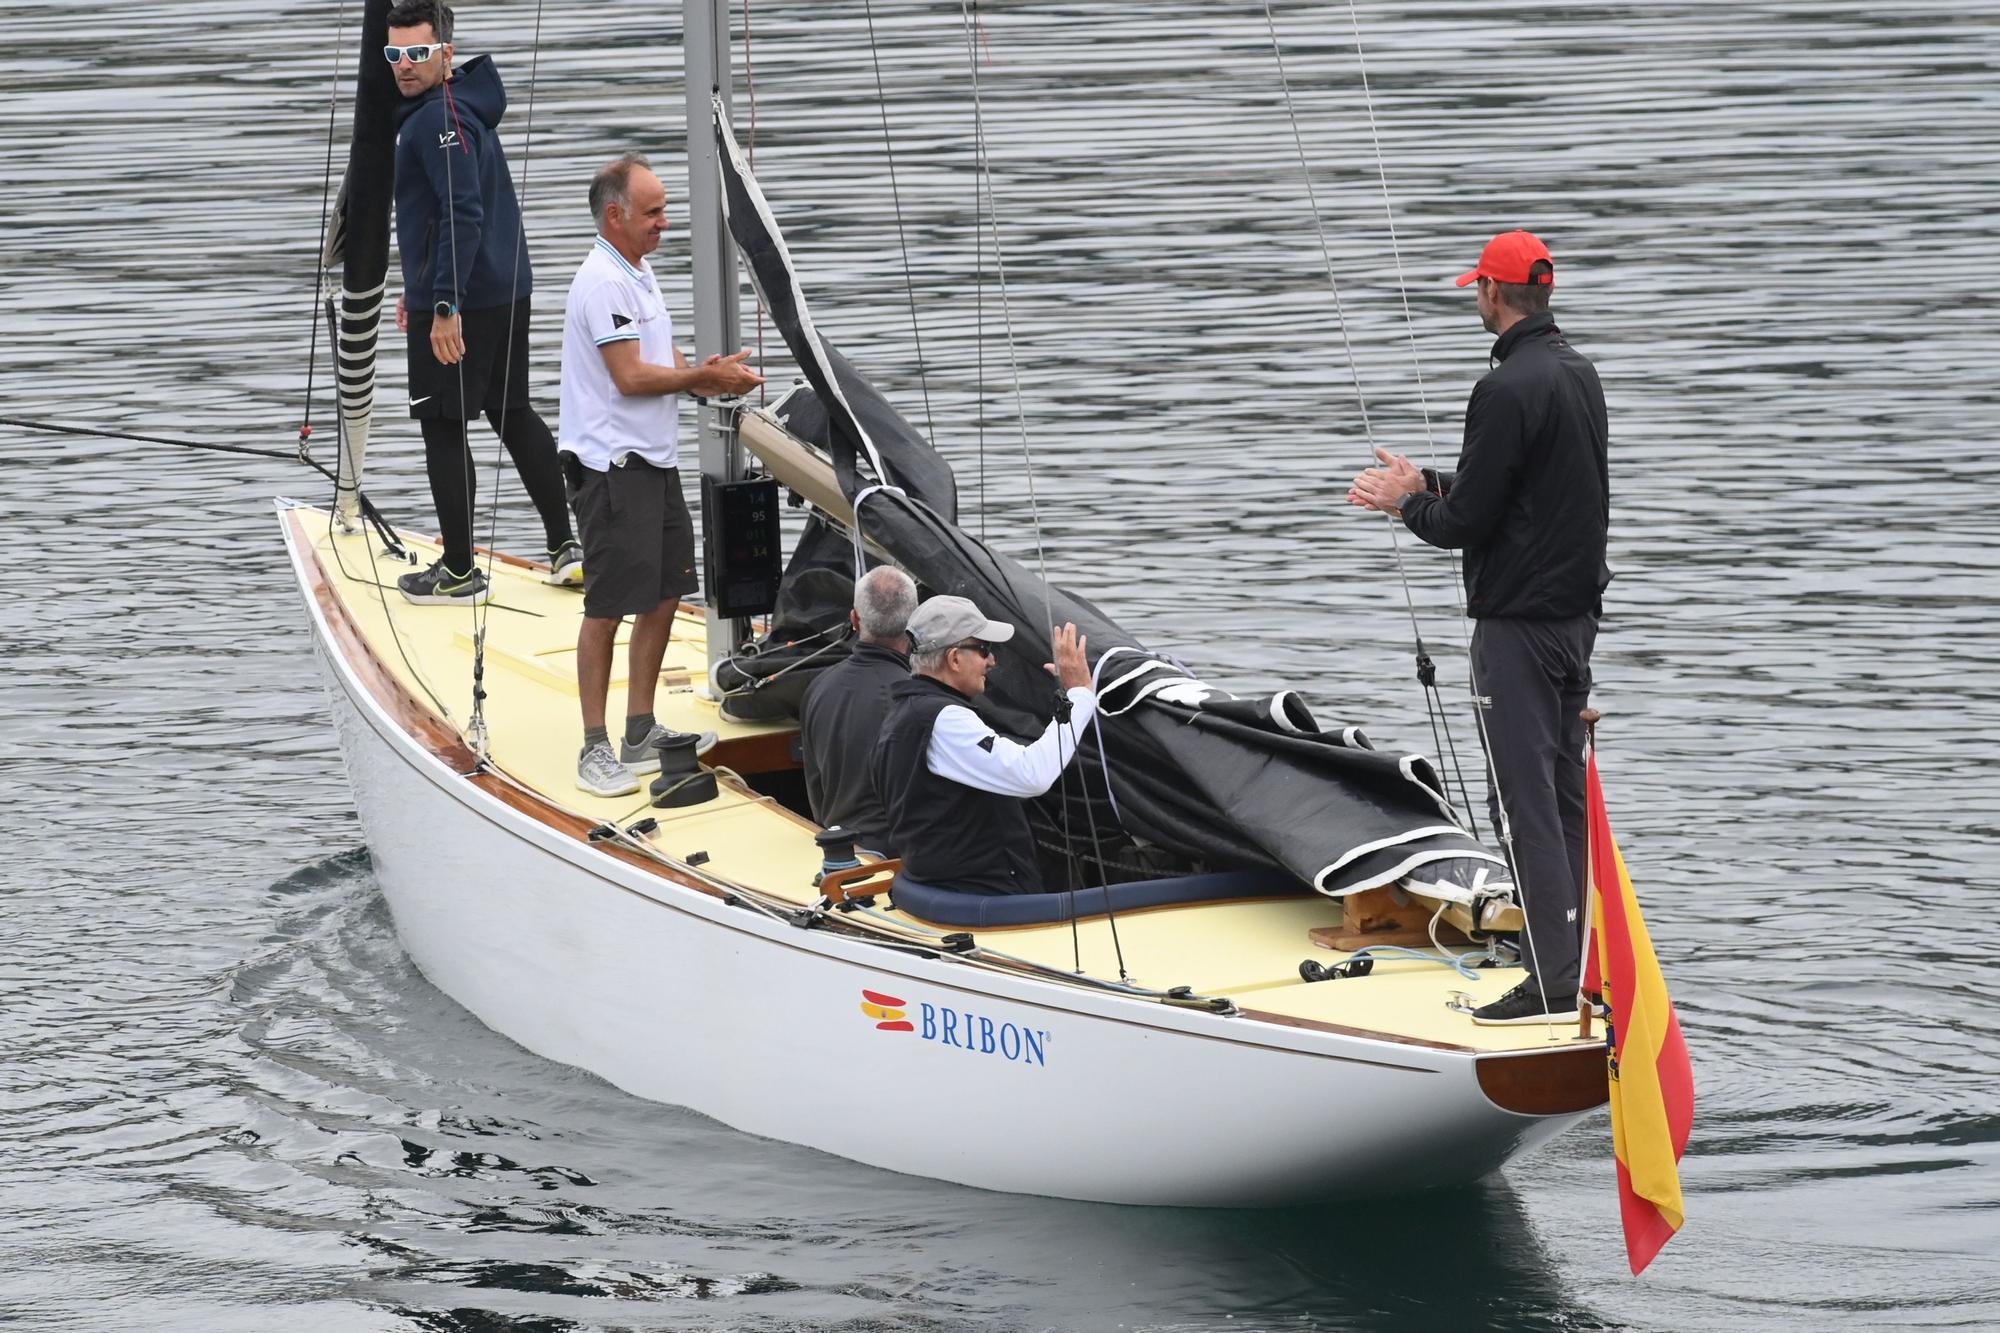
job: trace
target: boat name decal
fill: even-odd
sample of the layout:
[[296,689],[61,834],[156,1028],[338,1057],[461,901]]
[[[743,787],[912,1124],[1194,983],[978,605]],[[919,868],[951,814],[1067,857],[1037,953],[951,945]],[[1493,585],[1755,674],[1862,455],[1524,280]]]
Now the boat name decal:
[[909,1001],[866,988],[862,992],[861,1011],[874,1022],[878,1030],[914,1033],[921,1040],[1015,1063],[1045,1067],[1050,1034],[1045,1029],[1031,1028],[965,1010],[923,1001],[916,1002],[917,1021],[911,1022]]

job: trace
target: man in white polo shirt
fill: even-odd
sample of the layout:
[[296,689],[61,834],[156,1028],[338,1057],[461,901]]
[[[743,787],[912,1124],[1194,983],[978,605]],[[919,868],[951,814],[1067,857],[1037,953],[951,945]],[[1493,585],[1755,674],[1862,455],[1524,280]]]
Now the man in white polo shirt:
[[[676,737],[653,719],[654,693],[680,597],[697,589],[694,531],[677,470],[678,395],[723,396],[742,393],[764,381],[744,364],[748,349],[690,367],[673,342],[672,322],[646,256],[657,248],[666,228],[665,190],[642,156],[627,154],[602,169],[591,182],[590,201],[599,234],[570,288],[566,306],[560,406],[560,451],[584,546],[584,617],[578,638],[578,675],[584,734],[576,785],[598,796],[623,796],[639,789],[638,774],[659,768],[658,743]],[[629,646],[627,716],[621,745],[614,752],[604,718],[616,632],[627,615],[635,617]]]

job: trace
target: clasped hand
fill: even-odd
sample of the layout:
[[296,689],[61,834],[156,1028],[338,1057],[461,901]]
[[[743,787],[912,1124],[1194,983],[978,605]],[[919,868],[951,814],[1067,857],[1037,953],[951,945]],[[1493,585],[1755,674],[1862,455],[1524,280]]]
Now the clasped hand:
[[1400,517],[1402,501],[1409,495],[1426,489],[1424,475],[1407,458],[1377,446],[1373,453],[1387,466],[1368,468],[1355,476],[1347,497],[1349,503],[1367,509]]

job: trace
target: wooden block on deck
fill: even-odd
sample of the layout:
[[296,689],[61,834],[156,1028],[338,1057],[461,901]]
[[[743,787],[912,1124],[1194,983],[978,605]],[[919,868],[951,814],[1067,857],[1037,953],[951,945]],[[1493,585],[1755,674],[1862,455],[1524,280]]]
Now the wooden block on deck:
[[[1343,919],[1340,926],[1313,928],[1307,933],[1315,946],[1347,952],[1370,945],[1425,947],[1431,943],[1430,921],[1437,908],[1436,902],[1414,897],[1388,884],[1351,894],[1342,899]],[[1450,924],[1450,912],[1437,923],[1437,938],[1442,943],[1468,944],[1466,933]]]

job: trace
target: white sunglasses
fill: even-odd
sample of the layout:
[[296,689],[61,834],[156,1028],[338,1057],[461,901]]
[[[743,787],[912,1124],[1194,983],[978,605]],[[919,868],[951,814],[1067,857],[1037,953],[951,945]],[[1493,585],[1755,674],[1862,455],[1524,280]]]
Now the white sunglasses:
[[406,56],[411,64],[424,64],[443,48],[446,43],[431,43],[427,44],[416,44],[404,47],[389,45],[382,48],[387,62],[393,65],[401,63]]

